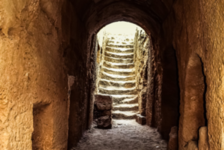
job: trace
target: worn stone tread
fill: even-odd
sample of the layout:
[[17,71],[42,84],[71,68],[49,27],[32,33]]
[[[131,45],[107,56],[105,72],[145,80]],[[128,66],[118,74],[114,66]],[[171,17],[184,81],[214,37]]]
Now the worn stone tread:
[[129,69],[127,68],[131,69],[129,68],[134,68],[134,63],[113,63],[105,61],[104,60],[103,66],[110,68],[121,69]]
[[136,104],[118,104],[114,106],[113,107],[114,112],[115,110],[124,111],[138,111],[138,103],[134,103]]
[[105,60],[109,62],[120,63],[133,63],[133,59],[127,58],[128,59],[121,58],[109,57],[105,56]]
[[133,59],[134,55],[133,53],[128,54],[130,53],[126,54],[120,53],[106,52],[105,52],[105,56],[109,57],[122,58],[129,58]]
[[134,39],[127,38],[122,40],[115,40],[116,38],[111,37],[108,42],[105,50],[104,57],[104,61],[101,69],[98,92],[104,94],[111,95],[113,98],[113,115],[112,115],[114,119],[135,119],[135,115],[138,110],[138,98],[137,94],[136,85],[134,57]]
[[126,81],[116,81],[110,80],[102,79],[99,81],[99,85],[110,86],[119,87],[123,87],[128,88],[135,87],[136,83],[136,81],[135,80],[129,81],[124,82]]
[[117,111],[113,111],[112,114],[112,118],[123,119],[135,119],[136,117],[137,111],[123,111],[115,110]]

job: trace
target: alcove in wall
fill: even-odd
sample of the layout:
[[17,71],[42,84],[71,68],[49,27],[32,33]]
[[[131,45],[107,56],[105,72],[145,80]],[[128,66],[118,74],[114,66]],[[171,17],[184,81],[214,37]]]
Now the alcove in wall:
[[184,147],[187,146],[188,142],[193,141],[197,141],[198,139],[198,132],[200,127],[208,125],[207,124],[206,114],[206,110],[205,103],[206,103],[205,98],[206,86],[205,77],[203,69],[203,64],[201,59],[197,54],[193,54],[190,58],[188,62],[186,73],[184,90],[183,94],[183,98],[181,102],[181,107],[180,114],[181,112],[179,127],[180,127],[179,132],[180,147]]
[[32,136],[32,150],[33,150],[52,149],[53,135],[53,121],[51,112],[52,108],[52,106],[50,105],[44,105],[40,106],[37,106],[33,108],[33,126],[34,130]]

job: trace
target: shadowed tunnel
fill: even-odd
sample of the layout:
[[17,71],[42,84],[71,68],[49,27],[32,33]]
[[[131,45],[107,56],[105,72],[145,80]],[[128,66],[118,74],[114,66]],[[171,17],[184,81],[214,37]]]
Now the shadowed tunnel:
[[[143,55],[139,55],[139,65],[142,60],[144,70],[141,77],[143,88],[137,91],[141,98],[138,102],[139,108],[139,115],[144,117],[146,125],[138,127],[146,131],[155,131],[165,142],[168,150],[220,150],[224,149],[223,143],[224,139],[223,134],[223,81],[223,44],[224,32],[223,21],[223,1],[207,0],[203,1],[197,0],[3,0],[0,4],[0,118],[0,149],[5,150],[17,149],[32,150],[42,149],[51,150],[69,150],[75,147],[85,134],[91,131],[94,120],[94,105],[96,101],[95,97],[97,86],[97,53],[99,49],[103,49],[99,44],[97,33],[108,24],[119,21],[124,21],[132,23],[142,28],[144,32],[136,34],[132,44],[145,50]],[[130,126],[130,131],[124,128],[131,137],[131,128],[134,134],[134,126]],[[147,62],[140,59],[147,55]]]

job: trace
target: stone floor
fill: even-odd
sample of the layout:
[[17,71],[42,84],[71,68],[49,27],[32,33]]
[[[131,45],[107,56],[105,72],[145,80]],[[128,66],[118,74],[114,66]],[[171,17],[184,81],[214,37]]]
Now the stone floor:
[[162,140],[159,134],[155,129],[148,126],[142,126],[136,123],[135,120],[113,120],[113,127],[114,128],[105,130],[94,128],[86,132],[76,148],[70,149],[73,150],[166,150],[167,145],[166,141]]

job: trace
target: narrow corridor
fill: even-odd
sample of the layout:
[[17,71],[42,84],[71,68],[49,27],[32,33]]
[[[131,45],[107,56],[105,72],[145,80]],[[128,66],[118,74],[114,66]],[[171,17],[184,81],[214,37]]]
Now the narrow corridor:
[[[0,150],[142,150],[224,150],[224,39],[224,0],[94,0],[1,0],[0,5],[0,124]],[[118,25],[109,33],[103,29],[109,25],[124,22],[135,25],[130,28],[126,25]],[[131,38],[118,39],[121,33],[132,28]]]
[[155,128],[152,128],[146,125],[143,126],[138,124],[135,120],[113,120],[113,128],[108,130],[96,129],[98,128],[93,128],[90,130],[86,131],[86,132],[78,144],[78,146],[70,150],[166,150],[167,144],[166,146],[166,141],[161,139],[160,135],[156,130]]

